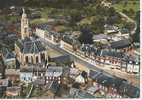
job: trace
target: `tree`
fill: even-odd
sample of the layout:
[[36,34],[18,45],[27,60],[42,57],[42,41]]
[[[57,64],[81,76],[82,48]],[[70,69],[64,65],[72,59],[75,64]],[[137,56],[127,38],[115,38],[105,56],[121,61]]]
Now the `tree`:
[[88,44],[92,44],[93,42],[93,38],[92,40],[93,35],[90,30],[86,28],[87,29],[83,29],[81,30],[82,32],[78,39],[80,39],[78,40],[82,43],[81,44],[83,43]]

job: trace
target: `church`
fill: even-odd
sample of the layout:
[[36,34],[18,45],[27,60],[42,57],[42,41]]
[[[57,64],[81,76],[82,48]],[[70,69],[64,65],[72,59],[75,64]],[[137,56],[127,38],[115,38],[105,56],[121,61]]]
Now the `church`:
[[29,64],[36,64],[44,62],[47,58],[47,53],[46,49],[42,44],[40,40],[36,37],[30,35],[29,32],[29,22],[26,12],[25,14],[25,10],[23,8],[23,12],[21,20],[21,38],[16,41],[15,46],[15,53],[17,58],[20,63],[20,64],[24,65]]

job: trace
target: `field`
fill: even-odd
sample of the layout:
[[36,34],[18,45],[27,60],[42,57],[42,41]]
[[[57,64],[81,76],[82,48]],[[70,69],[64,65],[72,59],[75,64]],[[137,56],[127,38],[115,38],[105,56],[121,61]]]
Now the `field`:
[[114,8],[118,11],[123,11],[123,9],[128,10],[132,9],[136,12],[140,10],[140,0],[128,0],[126,5],[124,0],[122,0],[122,1],[118,3],[113,5]]

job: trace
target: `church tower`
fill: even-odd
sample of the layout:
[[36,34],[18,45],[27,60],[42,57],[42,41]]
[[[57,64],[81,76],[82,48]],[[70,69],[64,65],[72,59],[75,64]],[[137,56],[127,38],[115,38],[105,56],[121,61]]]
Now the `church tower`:
[[26,38],[24,37],[29,37],[29,24],[27,16],[25,12],[25,9],[23,7],[23,12],[21,20],[21,38],[24,39]]

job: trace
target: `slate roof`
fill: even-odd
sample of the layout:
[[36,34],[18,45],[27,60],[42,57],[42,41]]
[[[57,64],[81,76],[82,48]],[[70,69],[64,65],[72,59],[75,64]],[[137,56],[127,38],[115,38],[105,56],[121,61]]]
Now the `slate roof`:
[[16,43],[19,47],[21,51],[21,52],[26,54],[29,53],[38,53],[44,51],[45,51],[45,47],[42,45],[41,41],[38,40],[33,38],[29,38],[22,40],[18,40]]
[[118,49],[124,48],[127,47],[131,45],[131,43],[129,39],[123,39],[125,40],[115,41],[110,43],[111,47],[111,48]]
[[72,37],[70,36],[72,35],[64,35],[63,37],[63,41],[64,41],[72,45],[75,39]]
[[96,97],[90,94],[85,91],[79,91],[77,95],[76,93],[76,97],[79,98],[83,98],[81,99],[88,98],[94,98]]
[[104,74],[100,72],[94,71],[91,70],[89,74],[90,78],[95,79],[98,83],[103,85],[106,86],[111,86],[116,88],[120,88],[119,87],[124,80],[125,82],[125,80],[120,78],[114,77],[112,77],[108,75]]
[[88,93],[93,94],[100,89],[96,86],[90,86],[92,87],[88,87],[87,90]]
[[80,98],[80,99],[83,98],[81,99],[86,98],[96,98],[94,96],[90,94],[85,91],[74,88],[71,88],[70,91],[70,95],[71,97]]
[[58,81],[54,81],[50,84],[52,85],[48,88],[54,93],[57,93],[59,91],[60,85],[59,83],[58,85]]
[[129,97],[134,98],[138,98],[140,95],[140,89],[136,87],[131,85],[132,84],[128,84],[127,82],[122,82],[122,83],[119,88],[119,92],[128,96]]
[[8,59],[15,58],[15,57],[14,53],[10,52],[7,48],[3,48],[2,51],[4,58],[4,59]]
[[80,50],[84,52],[93,53],[97,55],[97,51],[98,52],[96,48],[92,45],[87,44],[83,44],[80,48]]
[[93,40],[99,40],[104,39],[108,39],[108,36],[104,34],[98,34],[100,35],[95,35],[93,36]]
[[90,70],[89,77],[95,80],[97,76],[101,75],[103,73],[96,71]]
[[61,67],[52,66],[48,67],[48,68],[45,75],[48,77],[51,77],[49,76],[53,77],[52,76],[57,77],[61,76],[63,73],[63,68]]
[[8,79],[1,79],[0,82],[0,86],[6,86],[7,88],[8,84]]
[[51,61],[53,61],[57,63],[65,63],[73,61],[72,60],[70,56],[68,55],[62,55],[64,56],[60,56],[52,58],[51,57]]
[[43,30],[48,30],[49,29],[49,25],[45,23],[43,24],[41,24],[37,25],[37,28],[39,28]]
[[45,79],[43,78],[38,78],[32,83],[35,85],[45,85]]
[[132,63],[136,64],[136,63],[140,64],[140,56],[136,55],[132,54],[134,55],[132,55],[128,57],[128,61],[132,61]]
[[105,49],[101,50],[101,51],[99,56],[108,56],[120,58],[122,58],[126,55],[124,53],[115,51],[116,50],[110,50]]
[[41,67],[37,65],[33,65],[31,66],[30,66],[23,68],[20,69],[20,72],[28,72],[26,73],[30,72],[34,72],[37,71],[42,72],[46,72],[46,68]]
[[134,64],[140,64],[140,56],[138,55],[132,54],[134,55],[125,55],[122,60],[128,63],[131,61],[133,65]]

